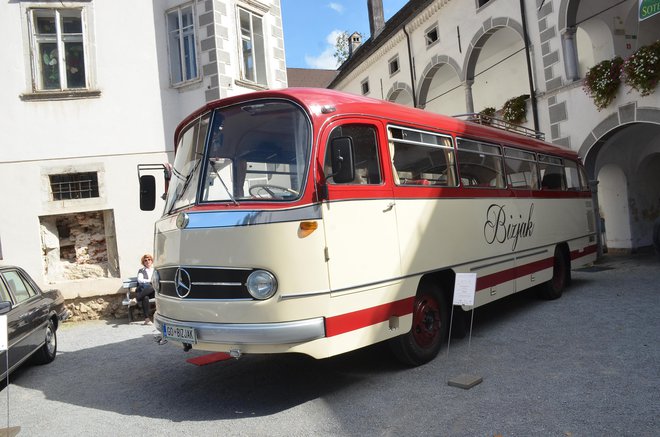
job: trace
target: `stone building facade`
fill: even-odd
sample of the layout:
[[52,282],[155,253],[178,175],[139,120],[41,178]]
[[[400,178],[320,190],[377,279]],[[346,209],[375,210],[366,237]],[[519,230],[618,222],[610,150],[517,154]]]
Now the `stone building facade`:
[[[544,132],[546,140],[577,151],[583,160],[594,183],[595,198],[599,205],[602,247],[632,251],[652,244],[653,224],[660,214],[660,89],[646,96],[622,83],[611,105],[599,110],[584,89],[585,74],[595,65],[618,56],[625,59],[660,39],[660,14],[640,20],[640,0],[412,0],[386,22],[375,20],[371,23],[372,34],[341,67],[330,88],[371,96],[450,115],[479,112],[492,107],[500,114],[506,100],[525,95],[527,108],[524,126]],[[367,0],[371,18],[382,16],[382,0]]]
[[[0,122],[4,136],[0,158],[0,196],[3,206],[0,229],[0,262],[19,265],[26,269],[43,288],[60,288],[67,299],[92,298],[98,305],[98,296],[121,292],[122,278],[136,275],[142,253],[153,251],[153,225],[163,206],[162,199],[153,213],[139,211],[137,165],[173,162],[173,131],[181,119],[210,100],[261,89],[287,87],[280,0],[166,0],[153,2],[82,0],[58,1],[7,1],[0,4],[0,34],[5,42],[0,48],[0,61],[6,68],[0,94]],[[165,190],[161,175],[158,190]]]

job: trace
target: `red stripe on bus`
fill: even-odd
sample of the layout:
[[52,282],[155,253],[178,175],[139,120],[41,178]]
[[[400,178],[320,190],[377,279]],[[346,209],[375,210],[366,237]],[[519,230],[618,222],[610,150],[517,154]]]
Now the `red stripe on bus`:
[[575,259],[589,255],[597,252],[597,245],[586,246],[581,252],[580,250],[576,250],[571,252],[571,260],[575,260]]
[[553,268],[553,258],[548,258],[537,261],[488,275],[477,278],[477,291],[487,289],[505,282],[512,280],[549,268]]
[[[326,337],[332,337],[387,321],[391,316],[402,316],[413,313],[414,296],[408,298],[348,313],[326,318]],[[551,257],[477,278],[477,291],[482,290],[552,267],[555,259]],[[577,250],[571,253],[571,260],[596,252],[596,245],[586,247],[581,253]]]
[[388,303],[374,307],[336,316],[326,318],[326,337],[330,337],[342,334],[366,327],[389,320],[393,316],[403,316],[412,313],[414,300],[414,296],[408,298]]

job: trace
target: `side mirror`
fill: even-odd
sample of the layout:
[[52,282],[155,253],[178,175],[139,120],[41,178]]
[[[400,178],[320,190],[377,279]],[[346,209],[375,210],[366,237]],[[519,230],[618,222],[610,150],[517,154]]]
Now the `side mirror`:
[[1,302],[0,303],[0,315],[3,315],[8,313],[12,308],[13,307],[11,302],[9,301],[3,301]]
[[152,211],[155,209],[156,195],[156,186],[155,177],[152,175],[143,175],[139,177],[140,195],[140,209],[143,211]]
[[334,182],[339,184],[353,181],[355,177],[354,150],[351,137],[339,137],[332,140],[330,147],[331,156],[332,174],[331,176]]

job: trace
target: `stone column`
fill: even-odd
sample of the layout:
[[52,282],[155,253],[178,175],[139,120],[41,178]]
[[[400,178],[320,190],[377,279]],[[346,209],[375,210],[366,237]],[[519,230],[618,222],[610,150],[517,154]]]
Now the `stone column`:
[[463,85],[464,85],[465,89],[466,111],[466,113],[474,113],[474,107],[472,90],[472,86],[474,82],[474,80],[466,80]]
[[568,27],[562,34],[562,41],[564,56],[566,75],[568,81],[575,81],[579,79],[577,49],[575,37],[577,28],[575,27]]

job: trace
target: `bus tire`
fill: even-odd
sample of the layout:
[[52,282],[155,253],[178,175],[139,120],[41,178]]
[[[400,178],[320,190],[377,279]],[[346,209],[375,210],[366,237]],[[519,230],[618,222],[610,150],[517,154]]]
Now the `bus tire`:
[[569,281],[570,275],[570,263],[564,251],[558,246],[555,249],[553,263],[553,275],[551,279],[540,286],[539,291],[540,297],[547,300],[552,300],[560,298]]
[[448,315],[448,308],[441,289],[437,284],[422,284],[414,300],[412,318],[412,327],[408,333],[394,338],[389,341],[390,346],[396,358],[404,364],[411,366],[419,366],[432,360],[438,355],[443,342],[447,339],[449,322]]

